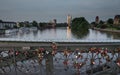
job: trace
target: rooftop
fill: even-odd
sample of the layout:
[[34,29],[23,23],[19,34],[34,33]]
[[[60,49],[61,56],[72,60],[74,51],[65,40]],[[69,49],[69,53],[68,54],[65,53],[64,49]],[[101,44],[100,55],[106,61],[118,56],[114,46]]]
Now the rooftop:
[[120,15],[115,15],[115,18],[120,18]]
[[0,20],[0,23],[16,23],[16,22],[4,21]]

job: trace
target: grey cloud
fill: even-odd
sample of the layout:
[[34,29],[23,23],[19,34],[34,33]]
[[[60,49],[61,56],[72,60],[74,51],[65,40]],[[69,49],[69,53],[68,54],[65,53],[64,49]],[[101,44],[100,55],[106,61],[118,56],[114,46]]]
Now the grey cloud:
[[120,0],[0,0],[0,19],[9,20],[17,21],[30,20],[44,21],[48,20],[47,21],[51,19],[56,18],[60,21],[58,22],[65,22],[67,14],[71,14],[73,17],[84,16],[89,20],[93,20],[93,17],[98,16],[96,15],[101,16],[101,20],[103,16],[103,19],[107,18],[112,17],[117,14],[120,14],[120,10],[119,3],[120,5]]

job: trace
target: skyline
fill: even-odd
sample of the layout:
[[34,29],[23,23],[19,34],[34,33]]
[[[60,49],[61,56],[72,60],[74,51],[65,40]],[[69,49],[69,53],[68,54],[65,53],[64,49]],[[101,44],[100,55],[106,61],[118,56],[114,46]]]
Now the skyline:
[[73,18],[78,17],[82,17],[82,16],[86,18],[89,22],[95,21],[95,17],[98,16],[99,16],[100,20],[104,20],[104,21],[108,19],[109,18],[114,18],[115,15],[119,15],[120,14],[120,10],[119,3],[120,5],[120,0],[89,0],[90,1],[84,0],[58,0],[60,1],[56,0],[24,0],[0,0],[0,18],[1,20],[10,21],[31,21],[35,20],[39,22],[49,22],[50,20],[57,19],[57,22],[66,22],[67,20],[67,16],[69,13],[72,17]]

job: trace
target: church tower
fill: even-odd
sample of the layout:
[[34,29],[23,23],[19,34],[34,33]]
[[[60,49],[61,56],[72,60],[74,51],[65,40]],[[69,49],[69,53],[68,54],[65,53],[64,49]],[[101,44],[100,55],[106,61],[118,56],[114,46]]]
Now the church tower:
[[96,16],[95,21],[96,24],[99,24],[99,16]]
[[72,18],[69,14],[67,17],[67,23],[68,27],[71,27],[71,22]]

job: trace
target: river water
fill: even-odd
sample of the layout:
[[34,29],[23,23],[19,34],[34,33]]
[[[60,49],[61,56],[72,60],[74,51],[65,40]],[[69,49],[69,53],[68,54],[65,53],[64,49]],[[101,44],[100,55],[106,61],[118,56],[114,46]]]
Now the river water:
[[102,42],[109,41],[116,41],[116,42],[120,41],[120,35],[115,33],[112,33],[108,32],[110,33],[97,31],[95,30],[89,29],[89,31],[84,33],[85,32],[82,32],[78,34],[73,33],[70,28],[64,27],[60,27],[58,28],[45,29],[41,30],[24,30],[20,31],[20,29],[18,32],[14,33],[15,32],[3,35],[0,35],[0,40],[16,40],[20,41],[18,40],[27,41],[42,41],[47,40],[45,41],[51,40],[51,41],[55,40],[60,41],[66,40],[64,41],[89,41],[87,42],[92,41],[104,41]]

